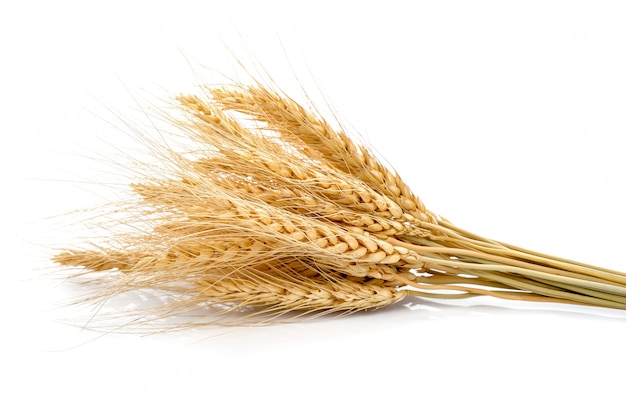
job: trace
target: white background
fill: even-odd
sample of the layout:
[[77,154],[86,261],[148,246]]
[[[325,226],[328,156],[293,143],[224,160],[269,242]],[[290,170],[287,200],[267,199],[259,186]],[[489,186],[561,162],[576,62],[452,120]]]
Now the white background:
[[235,75],[233,52],[248,62],[253,56],[288,92],[297,90],[295,75],[316,98],[322,91],[339,115],[392,163],[429,208],[475,233],[538,250],[624,271],[626,138],[626,3],[615,1],[477,1],[353,2],[198,1],[14,2],[0,7],[0,81],[3,275],[0,284],[2,327],[0,334],[0,397],[274,397],[549,397],[622,397],[626,350],[626,313],[611,310],[505,302],[492,299],[439,303],[411,301],[381,311],[342,318],[260,328],[213,328],[146,336],[88,331],[62,321],[88,316],[92,309],[62,306],[79,291],[40,274],[49,268],[50,241],[63,243],[72,219],[46,218],[89,205],[110,193],[95,183],[114,181],[110,164],[97,162],[114,146],[128,152],[120,130],[107,123],[137,107],[145,99],[188,90],[200,80],[220,84],[218,75],[198,66]]

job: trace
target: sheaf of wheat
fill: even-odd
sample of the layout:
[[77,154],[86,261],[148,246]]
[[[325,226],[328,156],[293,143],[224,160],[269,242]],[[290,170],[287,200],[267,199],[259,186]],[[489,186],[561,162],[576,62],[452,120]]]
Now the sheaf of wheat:
[[146,288],[175,292],[177,298],[160,311],[178,314],[202,309],[205,323],[267,321],[286,314],[313,316],[336,312],[345,313],[385,307],[408,297],[455,299],[484,295],[511,300],[543,301],[626,309],[626,273],[619,272],[542,254],[481,237],[464,230],[428,210],[397,173],[378,160],[366,146],[361,145],[310,108],[300,105],[280,91],[258,84],[233,84],[204,87],[200,95],[183,95],[176,98],[179,113],[170,120],[181,136],[194,143],[194,151],[161,150],[158,160],[167,165],[167,172],[148,174],[130,186],[135,196],[125,205],[141,218],[141,228],[113,234],[103,242],[92,242],[59,251],[54,257],[55,263],[84,270],[95,280],[103,273],[114,274],[116,281],[102,296]]

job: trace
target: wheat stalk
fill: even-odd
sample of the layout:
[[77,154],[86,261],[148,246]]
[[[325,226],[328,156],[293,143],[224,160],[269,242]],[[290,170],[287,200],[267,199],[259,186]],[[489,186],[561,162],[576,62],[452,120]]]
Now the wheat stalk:
[[228,320],[245,321],[238,311],[250,309],[257,320],[267,321],[284,314],[315,315],[336,312],[346,313],[387,306],[409,296],[437,298],[464,298],[481,295],[517,300],[546,301],[626,309],[626,274],[530,251],[472,234],[429,211],[400,177],[376,159],[370,150],[354,141],[344,132],[334,128],[320,116],[281,93],[258,84],[205,87],[202,95],[185,95],[177,98],[181,115],[171,120],[181,133],[197,145],[192,152],[163,151],[160,161],[169,163],[168,173],[150,173],[131,187],[141,203],[132,205],[142,216],[143,232],[115,235],[103,243],[61,251],[53,258],[57,263],[95,272],[116,270],[121,276],[111,293],[144,288],[166,289],[180,293],[166,311],[179,313],[200,308],[207,310],[207,322]]

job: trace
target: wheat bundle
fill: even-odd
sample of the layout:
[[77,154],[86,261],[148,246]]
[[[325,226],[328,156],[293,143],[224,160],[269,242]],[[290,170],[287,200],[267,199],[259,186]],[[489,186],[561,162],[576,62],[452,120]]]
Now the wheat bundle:
[[107,243],[60,251],[53,260],[62,265],[82,267],[85,271],[115,271],[120,277],[111,292],[145,288],[163,289],[177,292],[177,299],[167,306],[169,311],[207,310],[206,323],[242,320],[240,311],[251,310],[257,320],[269,320],[282,314],[316,315],[334,312],[345,313],[383,307],[410,296],[436,298],[463,298],[485,295],[506,299],[555,302],[626,309],[626,274],[538,253],[477,236],[430,212],[395,172],[377,160],[370,150],[352,140],[347,134],[282,93],[259,84],[232,84],[203,88],[202,95],[187,95],[176,98],[182,116],[172,119],[176,128],[197,145],[195,152],[167,152],[161,160],[173,166],[168,174],[153,174],[131,186],[139,201],[130,205],[144,216],[142,231],[115,235]]

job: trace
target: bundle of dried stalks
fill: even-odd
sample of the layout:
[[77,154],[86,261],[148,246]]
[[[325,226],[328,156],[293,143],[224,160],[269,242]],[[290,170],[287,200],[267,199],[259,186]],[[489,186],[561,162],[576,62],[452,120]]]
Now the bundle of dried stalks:
[[182,117],[174,119],[174,125],[198,146],[194,152],[163,151],[161,160],[170,164],[169,173],[151,175],[131,186],[141,202],[130,205],[138,210],[146,227],[143,232],[115,235],[108,242],[83,249],[63,250],[53,260],[62,265],[83,267],[86,271],[117,270],[120,277],[112,292],[149,288],[172,290],[181,293],[166,311],[182,312],[201,308],[207,311],[206,323],[246,321],[239,311],[252,309],[252,315],[262,322],[287,313],[314,315],[380,308],[408,297],[461,298],[484,295],[507,299],[556,302],[626,309],[626,274],[530,251],[468,233],[429,211],[395,172],[386,167],[366,148],[313,112],[280,93],[257,84],[249,86],[237,84],[204,89],[202,96],[188,95],[177,98]]

